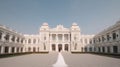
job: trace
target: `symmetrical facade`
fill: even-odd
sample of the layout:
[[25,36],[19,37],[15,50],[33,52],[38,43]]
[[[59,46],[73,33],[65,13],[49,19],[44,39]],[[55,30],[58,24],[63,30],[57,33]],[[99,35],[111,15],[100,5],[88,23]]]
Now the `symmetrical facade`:
[[50,28],[48,24],[47,23],[43,23],[43,25],[41,26],[39,30],[39,34],[35,35],[21,34],[6,27],[1,25],[0,28],[0,53],[2,54],[11,53],[28,52],[43,52],[58,51],[56,52],[61,51],[76,52],[80,52],[85,50],[83,49],[88,43],[89,45],[89,40],[93,38],[94,35],[82,35],[80,30],[79,26],[75,23],[72,24],[71,28],[66,28],[62,26],[64,25],[57,25],[57,27],[55,28]]
[[[49,51],[63,51],[78,52],[83,51],[82,48],[87,44],[89,44],[89,40],[93,38],[93,35],[81,35],[80,29],[79,26],[75,23],[72,24],[71,28],[64,28],[63,25],[57,25],[57,27],[55,28],[50,28],[48,24],[47,23],[43,23],[43,24],[40,28],[39,34],[37,35],[24,35],[25,37],[25,43],[26,49],[29,49],[25,51],[29,51],[27,52],[32,51],[40,51],[44,52]],[[35,49],[36,48],[38,49]]]
[[119,20],[116,24],[103,31],[99,33],[94,36],[95,35],[85,35],[81,34],[81,31],[79,27],[76,23],[73,23],[71,27],[70,28],[66,28],[62,25],[58,25],[54,28],[50,28],[48,24],[47,23],[43,23],[39,30],[39,34],[35,35],[21,34],[4,26],[0,25],[0,54],[6,54],[17,53],[34,52],[49,52],[53,51],[60,52],[58,51],[75,52],[89,52],[102,53],[119,54],[120,54],[120,22]]

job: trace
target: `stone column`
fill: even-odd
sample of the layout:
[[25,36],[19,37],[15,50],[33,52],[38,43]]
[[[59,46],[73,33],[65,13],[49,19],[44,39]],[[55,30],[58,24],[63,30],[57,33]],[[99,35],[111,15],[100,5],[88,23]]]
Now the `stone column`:
[[58,34],[56,34],[56,40],[58,43]]
[[11,38],[12,40],[12,35],[9,35],[9,42],[13,42],[12,41]]
[[15,35],[15,43],[17,43],[17,37]]
[[56,51],[58,51],[58,44],[56,44],[56,45],[55,48],[56,46]]
[[25,47],[25,52],[29,52],[28,49],[28,47]]
[[99,46],[95,46],[96,50],[95,52],[99,52]]
[[12,51],[11,47],[8,47],[8,53],[11,53],[11,49]]
[[68,34],[68,40],[70,43],[70,34]]
[[14,53],[17,53],[17,47],[14,47]]
[[25,46],[21,48],[23,48],[22,53],[26,52],[25,51],[25,47]]
[[21,51],[22,47],[19,47],[19,53],[21,53]]
[[6,34],[2,32],[2,39],[1,37],[2,41],[5,41],[5,38],[4,38]]
[[103,48],[101,47],[100,47],[100,52],[104,53],[103,52]]
[[26,44],[28,44],[28,40],[30,39],[26,39]]
[[110,52],[113,53],[114,53],[113,48],[113,46],[110,46]]
[[105,48],[105,53],[108,53],[107,48],[107,46],[103,47]]
[[6,53],[4,51],[5,47],[3,46],[1,46],[1,54],[2,54]]
[[62,41],[64,42],[65,41],[64,36],[64,34],[62,34]]
[[62,44],[62,51],[65,51],[65,44]]

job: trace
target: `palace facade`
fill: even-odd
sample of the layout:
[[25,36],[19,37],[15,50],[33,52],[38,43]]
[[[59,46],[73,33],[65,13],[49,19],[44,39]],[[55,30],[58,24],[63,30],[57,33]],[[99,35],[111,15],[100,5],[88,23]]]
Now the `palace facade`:
[[115,54],[120,54],[120,21],[118,21],[113,25],[111,26],[97,34],[90,40],[90,44],[85,47],[85,52],[89,52],[100,53]]
[[23,34],[21,34],[5,26],[1,25],[0,26],[0,54],[8,54],[19,53],[36,52],[49,52],[53,51],[57,52],[61,51],[72,52],[88,52],[103,53],[120,54],[120,22],[119,20],[116,24],[101,32],[95,35],[87,35],[81,34],[81,31],[79,27],[76,23],[73,23],[70,28],[66,28],[62,25],[58,25],[54,28],[48,27],[50,26],[46,23],[43,23],[40,28],[39,30],[39,34],[35,35]]

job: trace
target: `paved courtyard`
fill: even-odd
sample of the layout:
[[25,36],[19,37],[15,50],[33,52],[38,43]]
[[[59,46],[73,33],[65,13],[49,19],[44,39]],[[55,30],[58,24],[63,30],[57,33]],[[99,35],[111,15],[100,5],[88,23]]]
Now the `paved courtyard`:
[[[52,67],[52,66],[57,60],[58,53],[52,52],[53,53],[45,54],[32,54],[19,56],[6,58],[1,58],[0,61],[0,67]],[[63,56],[65,61],[68,66],[69,67],[120,67],[120,59],[113,58],[101,56],[89,54],[72,54],[64,52],[65,53],[62,53]]]

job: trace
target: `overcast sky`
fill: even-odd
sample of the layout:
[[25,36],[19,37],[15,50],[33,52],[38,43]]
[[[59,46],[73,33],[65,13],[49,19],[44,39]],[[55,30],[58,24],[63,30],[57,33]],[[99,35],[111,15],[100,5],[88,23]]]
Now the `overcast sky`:
[[51,28],[54,27],[56,27],[56,25],[60,24],[64,25],[64,27],[70,28],[73,22],[76,22],[80,27],[82,33],[85,34],[95,34],[112,25],[116,23],[116,21],[120,20],[120,0],[0,0],[0,24],[5,25],[8,27],[12,28],[12,29],[22,33],[29,34],[38,34],[39,30],[39,28],[42,24],[43,22],[47,22]]

